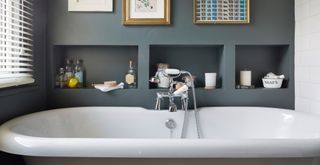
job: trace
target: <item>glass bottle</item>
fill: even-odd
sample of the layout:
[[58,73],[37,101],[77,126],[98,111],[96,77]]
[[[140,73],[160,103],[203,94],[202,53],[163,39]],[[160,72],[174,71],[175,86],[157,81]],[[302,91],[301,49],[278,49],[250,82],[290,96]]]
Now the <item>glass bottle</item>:
[[125,76],[125,84],[127,88],[136,88],[136,74],[135,69],[134,69],[132,60],[129,60],[129,68],[127,74]]
[[84,86],[84,74],[85,70],[83,65],[82,60],[77,60],[76,63],[75,70],[74,68],[75,72],[75,78],[78,79],[79,83],[77,84],[77,88],[83,88]]
[[65,75],[64,68],[60,68],[59,71],[59,72],[56,77],[56,87],[59,88],[64,88],[66,83],[65,80]]
[[69,80],[74,77],[74,71],[73,60],[69,59],[66,60],[65,73],[65,78],[67,84]]

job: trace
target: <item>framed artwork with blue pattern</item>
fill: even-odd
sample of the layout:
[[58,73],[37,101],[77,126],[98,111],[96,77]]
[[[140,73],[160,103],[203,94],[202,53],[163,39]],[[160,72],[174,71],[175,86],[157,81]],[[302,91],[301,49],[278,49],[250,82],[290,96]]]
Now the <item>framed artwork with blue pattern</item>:
[[250,23],[250,0],[194,0],[194,9],[193,22],[196,24],[246,24]]

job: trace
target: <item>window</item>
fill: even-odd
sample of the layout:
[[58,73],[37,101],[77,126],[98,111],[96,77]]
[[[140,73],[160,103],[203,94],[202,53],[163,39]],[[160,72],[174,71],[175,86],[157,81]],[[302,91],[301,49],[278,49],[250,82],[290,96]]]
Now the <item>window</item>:
[[33,4],[32,0],[0,0],[0,88],[2,88],[27,84],[34,83],[33,72],[33,59],[32,61],[33,53],[33,14]]

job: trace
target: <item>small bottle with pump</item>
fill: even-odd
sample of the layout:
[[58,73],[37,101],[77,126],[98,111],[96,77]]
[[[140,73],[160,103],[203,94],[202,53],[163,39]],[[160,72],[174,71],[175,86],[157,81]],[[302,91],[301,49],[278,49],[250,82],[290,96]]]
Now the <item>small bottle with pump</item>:
[[132,60],[129,60],[129,68],[127,74],[125,76],[125,84],[126,88],[136,88],[137,83],[136,82],[136,72],[133,66],[133,64]]
[[85,71],[84,66],[82,60],[77,60],[76,63],[75,70],[74,68],[75,72],[75,77],[78,81],[77,88],[83,88],[85,83],[84,82],[84,75]]

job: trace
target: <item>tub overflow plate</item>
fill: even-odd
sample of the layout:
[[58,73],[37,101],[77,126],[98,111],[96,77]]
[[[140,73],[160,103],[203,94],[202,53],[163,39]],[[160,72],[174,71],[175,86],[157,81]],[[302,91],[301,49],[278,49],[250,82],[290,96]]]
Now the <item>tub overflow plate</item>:
[[177,127],[177,123],[172,119],[168,119],[165,123],[166,127],[171,130],[175,129]]

